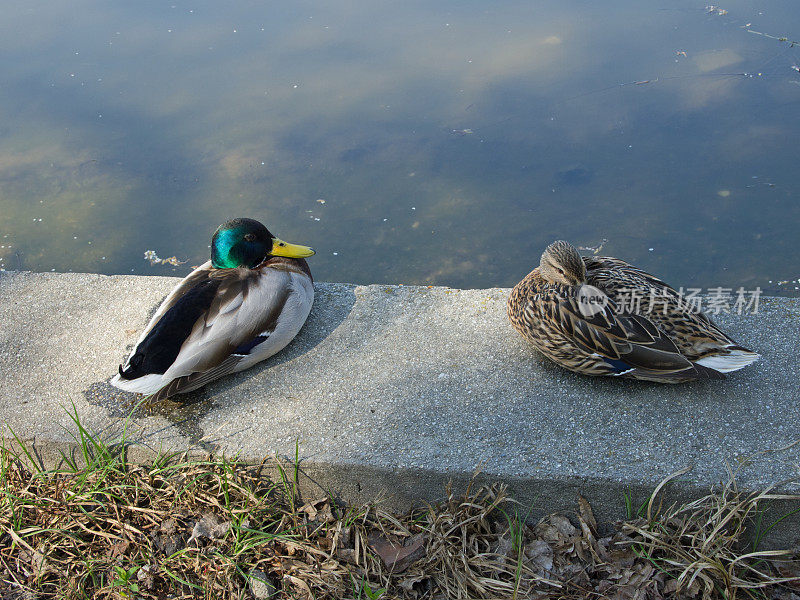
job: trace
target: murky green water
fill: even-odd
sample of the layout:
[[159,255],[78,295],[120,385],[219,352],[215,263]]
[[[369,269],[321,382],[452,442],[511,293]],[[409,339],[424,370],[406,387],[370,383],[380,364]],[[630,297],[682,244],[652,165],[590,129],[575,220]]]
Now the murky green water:
[[[181,275],[207,258],[209,236],[220,222],[235,215],[257,217],[284,239],[314,246],[319,253],[310,261],[317,280],[420,283],[466,287],[511,286],[536,264],[544,246],[557,237],[604,249],[682,286],[722,285],[792,292],[800,273],[797,248],[800,217],[800,46],[800,14],[796,0],[727,3],[710,12],[704,2],[671,2],[669,10],[647,2],[292,2],[1,2],[0,33],[0,266],[15,269]],[[146,250],[188,261],[184,266],[151,265],[142,258]]]

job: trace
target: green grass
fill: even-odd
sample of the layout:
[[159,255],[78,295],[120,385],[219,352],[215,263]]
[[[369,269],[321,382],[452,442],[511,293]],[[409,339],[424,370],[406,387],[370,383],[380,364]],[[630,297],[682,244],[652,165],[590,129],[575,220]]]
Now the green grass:
[[[339,505],[329,497],[302,498],[299,441],[289,461],[274,457],[257,465],[246,465],[234,457],[191,458],[186,453],[161,453],[144,465],[127,460],[127,422],[112,441],[85,429],[74,406],[70,410],[75,453],[63,455],[59,468],[43,469],[36,460],[35,452],[11,431],[0,452],[0,597],[20,597],[26,593],[38,599],[185,598],[248,599],[254,572],[262,573],[280,593],[276,597],[357,600],[429,597],[518,599],[536,595],[577,600],[600,588],[609,597],[631,580],[669,595],[670,588],[708,594],[710,598],[763,597],[776,586],[791,583],[777,571],[778,564],[800,570],[797,557],[788,552],[758,550],[764,536],[782,526],[800,507],[765,525],[761,504],[772,499],[790,499],[770,492],[748,495],[737,491],[734,480],[720,490],[688,504],[663,509],[656,501],[668,478],[637,508],[630,493],[623,494],[628,519],[599,540],[589,505],[582,500],[577,527],[565,525],[564,516],[549,515],[534,525],[501,485],[470,487],[461,495],[446,488],[443,502],[402,514],[388,513],[377,502],[355,507]],[[415,536],[423,536],[425,554],[401,573],[386,566],[372,547],[374,535],[397,545]],[[545,573],[530,548],[542,549],[542,540],[552,552],[552,568]],[[752,547],[743,544],[746,523],[756,523]]]

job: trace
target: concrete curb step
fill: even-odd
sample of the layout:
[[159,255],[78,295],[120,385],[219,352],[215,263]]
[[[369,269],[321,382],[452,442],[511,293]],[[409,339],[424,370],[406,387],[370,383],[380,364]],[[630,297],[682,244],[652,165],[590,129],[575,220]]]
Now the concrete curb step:
[[[478,466],[484,479],[508,481],[517,499],[545,510],[574,509],[577,492],[590,499],[600,522],[622,518],[624,489],[644,498],[662,478],[689,464],[694,469],[670,487],[673,498],[685,498],[727,478],[727,468],[737,469],[740,488],[755,490],[796,476],[800,444],[787,448],[800,437],[798,334],[800,300],[762,297],[758,315],[719,314],[717,321],[737,340],[763,354],[759,363],[722,381],[671,386],[577,376],[549,364],[534,353],[508,325],[505,315],[506,289],[456,290],[450,288],[320,283],[311,317],[297,339],[279,355],[244,373],[228,377],[180,399],[137,411],[127,426],[141,456],[160,448],[220,452],[259,462],[266,455],[293,456],[297,442],[307,483],[354,503],[383,495],[394,508],[441,497],[448,479],[463,486]],[[24,440],[34,441],[43,462],[50,463],[72,444],[72,404],[85,427],[97,432],[116,433],[137,399],[107,385],[154,308],[175,284],[177,278],[0,272],[0,419]],[[800,519],[793,520],[772,543],[800,542]],[[786,482],[781,491],[800,492],[798,482]]]

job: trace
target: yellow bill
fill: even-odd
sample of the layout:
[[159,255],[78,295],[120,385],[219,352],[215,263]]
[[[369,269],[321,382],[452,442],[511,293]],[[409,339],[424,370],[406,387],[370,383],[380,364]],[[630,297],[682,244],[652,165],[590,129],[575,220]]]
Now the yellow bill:
[[315,252],[311,247],[295,244],[291,244],[277,238],[273,238],[273,245],[271,255],[280,257],[299,258],[309,257],[315,254]]

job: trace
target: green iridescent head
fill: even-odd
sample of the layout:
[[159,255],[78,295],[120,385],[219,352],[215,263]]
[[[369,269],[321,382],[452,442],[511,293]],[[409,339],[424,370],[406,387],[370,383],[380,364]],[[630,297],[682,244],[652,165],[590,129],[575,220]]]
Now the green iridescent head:
[[314,250],[306,246],[290,244],[279,239],[272,235],[266,227],[256,220],[245,218],[238,218],[226,222],[219,226],[212,238],[211,251],[212,266],[219,269],[244,267],[249,268],[254,268],[271,256],[280,256],[292,258],[308,257],[314,254]]

